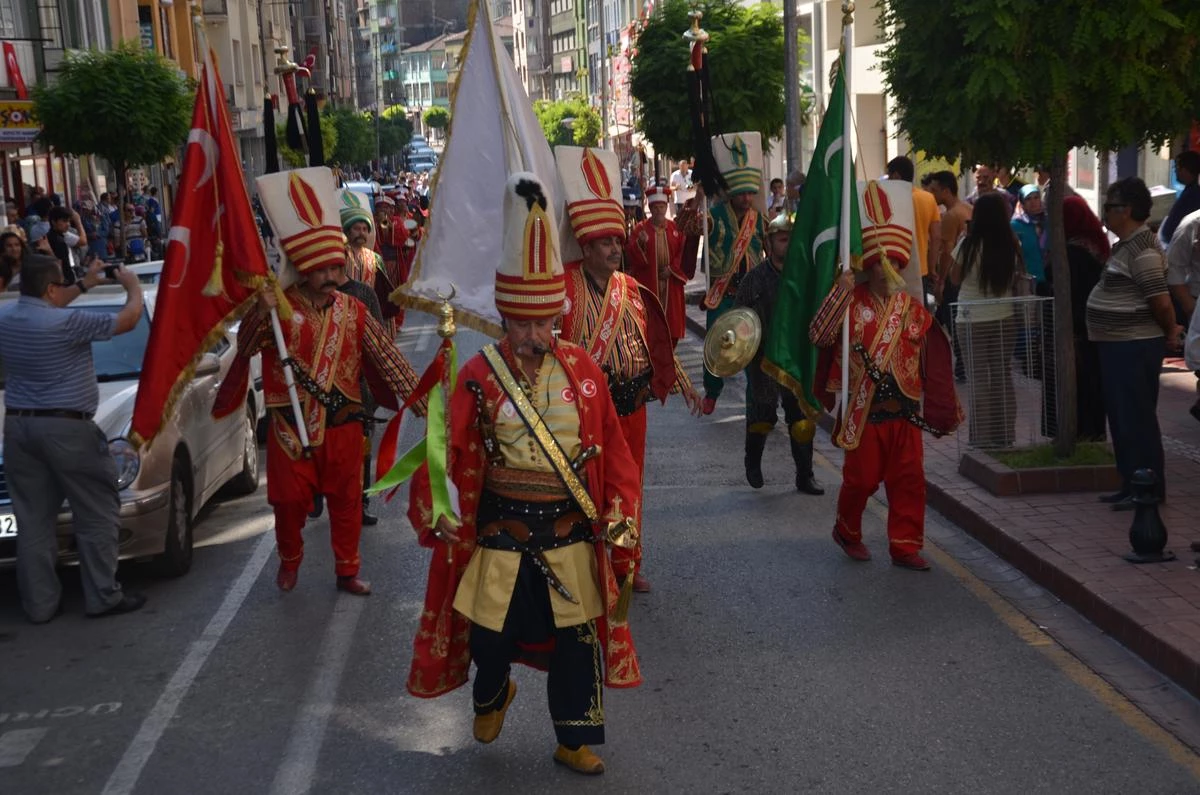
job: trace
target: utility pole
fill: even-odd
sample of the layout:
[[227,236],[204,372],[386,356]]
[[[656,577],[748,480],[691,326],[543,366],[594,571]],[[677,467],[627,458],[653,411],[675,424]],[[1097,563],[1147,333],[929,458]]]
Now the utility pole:
[[802,167],[800,149],[800,129],[801,125],[799,91],[798,56],[797,48],[798,38],[798,28],[796,0],[783,0],[785,50],[784,54],[786,115],[785,132],[785,145],[786,167],[788,173]]

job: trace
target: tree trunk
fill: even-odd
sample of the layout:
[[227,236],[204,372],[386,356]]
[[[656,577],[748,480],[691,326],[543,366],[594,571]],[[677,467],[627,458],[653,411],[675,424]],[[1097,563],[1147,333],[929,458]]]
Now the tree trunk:
[[1063,213],[1064,189],[1067,179],[1067,156],[1065,152],[1052,159],[1048,201],[1049,249],[1054,285],[1054,363],[1056,387],[1057,434],[1055,438],[1055,454],[1060,457],[1068,457],[1074,450],[1077,438],[1077,386],[1074,344],[1074,325],[1071,300],[1071,277],[1067,256]]

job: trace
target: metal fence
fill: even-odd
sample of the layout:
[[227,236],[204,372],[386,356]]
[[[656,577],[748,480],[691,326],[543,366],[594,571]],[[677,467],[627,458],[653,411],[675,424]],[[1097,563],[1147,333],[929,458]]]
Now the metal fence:
[[951,306],[954,319],[950,331],[954,340],[955,378],[967,420],[958,433],[959,447],[999,450],[1028,447],[1046,442],[1055,432],[1055,377],[1053,331],[1054,312],[1052,298],[1030,296],[960,302]]

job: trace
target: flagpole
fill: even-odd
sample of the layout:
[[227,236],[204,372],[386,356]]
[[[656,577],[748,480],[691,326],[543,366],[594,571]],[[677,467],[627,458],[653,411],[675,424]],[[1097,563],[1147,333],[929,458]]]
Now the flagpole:
[[[844,109],[843,118],[842,177],[841,209],[839,235],[839,254],[844,272],[851,268],[851,199],[858,191],[853,181],[852,156],[852,118],[850,80],[850,72],[852,47],[850,36],[854,6],[852,2],[844,0],[842,4],[843,16],[842,22],[841,65],[844,89],[843,94]],[[849,408],[848,404],[850,359],[850,310],[843,317],[842,339],[841,406],[843,422],[848,414]]]
[[[310,446],[305,419],[302,413],[293,370],[288,362],[289,356],[277,311],[272,307],[270,314],[273,333],[288,392],[293,415],[296,419],[296,429],[302,448],[307,452]],[[192,3],[192,16],[198,43],[205,59],[204,76],[206,80],[213,80],[212,70],[213,66],[212,55],[207,43],[202,7],[200,3]],[[214,117],[213,122],[218,122]]]

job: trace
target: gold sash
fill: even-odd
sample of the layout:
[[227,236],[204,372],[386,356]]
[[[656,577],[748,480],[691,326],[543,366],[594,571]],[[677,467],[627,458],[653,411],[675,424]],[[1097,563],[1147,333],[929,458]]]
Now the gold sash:
[[507,363],[495,345],[489,344],[482,349],[483,356],[497,378],[500,385],[559,477],[589,520],[595,523],[599,517],[598,511],[588,492],[571,466],[564,451],[535,410],[520,387]]

